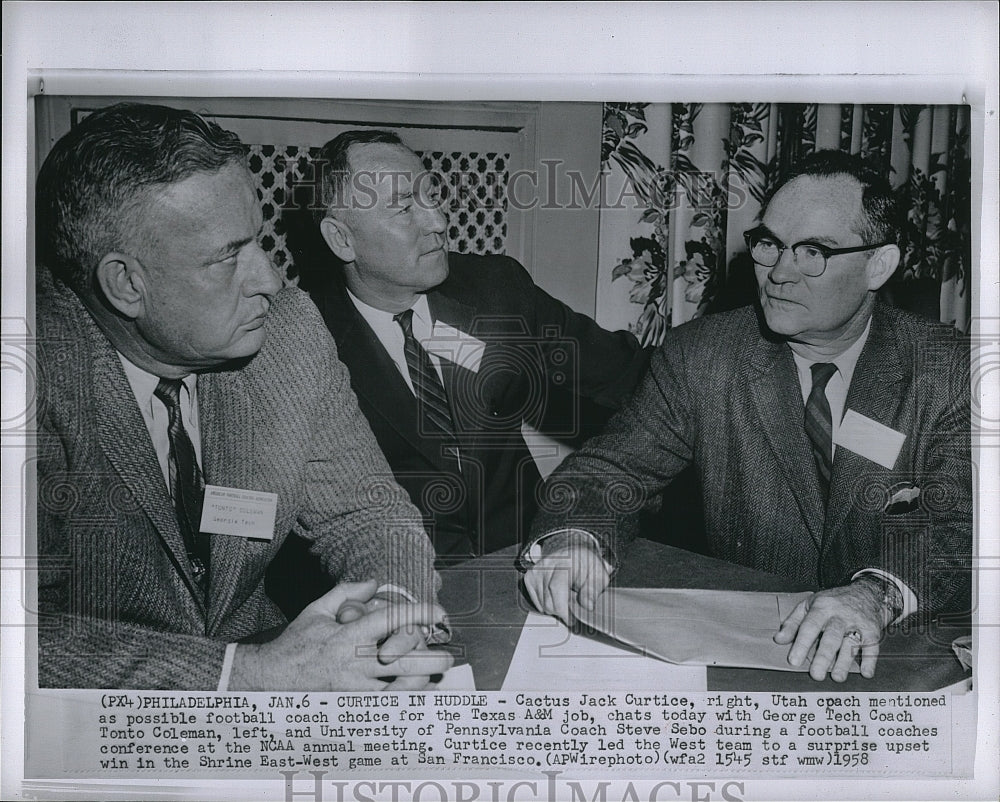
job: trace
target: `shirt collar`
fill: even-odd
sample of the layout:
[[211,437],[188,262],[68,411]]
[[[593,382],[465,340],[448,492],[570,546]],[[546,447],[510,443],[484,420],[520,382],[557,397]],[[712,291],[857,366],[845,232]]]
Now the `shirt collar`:
[[[396,313],[389,312],[378,309],[364,302],[351,292],[349,288],[345,288],[349,298],[362,316],[370,322],[393,323]],[[426,294],[419,294],[411,308],[415,317],[425,324],[429,330],[432,323],[428,300]]]
[[[137,366],[118,351],[118,355],[133,393],[140,407],[151,407],[153,396],[161,378]],[[193,398],[196,391],[197,374],[190,373],[182,379],[182,383],[187,390],[189,398]]]
[[[829,361],[835,365],[845,382],[850,383],[859,358],[869,336],[873,318],[869,317],[864,330],[854,343],[841,353]],[[810,360],[797,354],[793,349],[792,354],[799,371],[808,374],[811,366],[817,360]]]

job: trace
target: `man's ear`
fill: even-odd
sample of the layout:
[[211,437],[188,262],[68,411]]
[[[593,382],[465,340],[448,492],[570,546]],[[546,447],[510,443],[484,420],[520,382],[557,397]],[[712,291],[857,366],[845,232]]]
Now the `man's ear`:
[[879,289],[889,280],[896,270],[900,261],[900,252],[897,245],[893,244],[879,247],[869,259],[866,268],[868,279],[868,289],[874,291]]
[[327,216],[320,223],[320,230],[324,240],[332,252],[344,263],[352,263],[357,259],[353,245],[353,234],[349,226],[344,222],[332,216]]
[[144,296],[144,286],[141,264],[134,256],[118,252],[111,252],[101,260],[96,270],[95,277],[97,287],[109,304],[123,315],[134,320],[141,313]]

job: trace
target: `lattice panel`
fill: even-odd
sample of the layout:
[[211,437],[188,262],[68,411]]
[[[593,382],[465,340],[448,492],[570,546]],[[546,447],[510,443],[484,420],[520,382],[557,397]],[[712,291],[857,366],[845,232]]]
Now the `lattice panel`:
[[[506,188],[509,175],[509,154],[462,152],[418,152],[425,168],[440,174],[449,221],[447,235],[450,249],[462,253],[489,254],[504,253],[507,233],[507,211]],[[293,257],[287,243],[287,227],[282,217],[283,211],[310,200],[315,188],[312,160],[318,153],[318,147],[288,145],[250,144],[248,163],[256,184],[264,218],[262,245],[277,267],[293,274]]]
[[464,253],[487,254],[504,253],[507,230],[507,211],[506,192],[508,173],[509,154],[495,154],[426,152],[420,154],[425,169],[441,176],[444,191],[443,196],[448,202],[449,218],[448,239],[451,250]]
[[293,259],[286,242],[287,228],[281,214],[286,207],[293,208],[292,191],[295,186],[309,186],[313,180],[312,160],[317,154],[320,148],[290,145],[283,146],[251,144],[249,148],[248,164],[256,184],[261,203],[263,218],[262,247],[278,268],[287,272],[292,266]]

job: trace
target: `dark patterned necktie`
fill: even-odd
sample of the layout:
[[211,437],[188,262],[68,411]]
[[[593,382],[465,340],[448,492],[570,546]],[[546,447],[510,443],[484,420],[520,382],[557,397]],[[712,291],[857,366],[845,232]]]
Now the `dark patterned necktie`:
[[811,444],[824,502],[828,500],[833,461],[832,422],[832,414],[825,392],[826,385],[837,370],[833,363],[815,363],[811,365],[812,379],[812,388],[805,406],[805,428]]
[[412,326],[413,309],[395,315],[394,320],[398,323],[404,334],[404,350],[406,362],[416,397],[424,419],[442,433],[454,438],[455,430],[444,388],[426,350],[419,343],[413,333]]
[[191,441],[183,425],[180,404],[181,379],[160,379],[154,394],[165,406],[168,412],[169,465],[170,483],[178,523],[195,578],[204,589],[207,578],[210,551],[209,536],[200,532],[204,487],[203,479]]

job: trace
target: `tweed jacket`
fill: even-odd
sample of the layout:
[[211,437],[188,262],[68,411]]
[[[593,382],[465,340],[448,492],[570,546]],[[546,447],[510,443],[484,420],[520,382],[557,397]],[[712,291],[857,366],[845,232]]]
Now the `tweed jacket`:
[[[550,479],[543,510],[534,523],[534,537],[570,526],[597,533],[611,563],[616,566],[635,531],[635,510],[688,464],[694,464],[702,489],[708,544],[717,557],[822,587],[845,585],[859,569],[877,568],[900,578],[916,593],[920,611],[968,610],[972,528],[969,351],[953,330],[877,303],[868,337],[855,370],[844,406],[906,436],[894,465],[889,469],[840,445],[836,449],[828,504],[825,509],[804,425],[804,406],[790,347],[767,334],[752,306],[701,319],[674,329],[652,358],[648,375],[630,403],[610,421],[606,431],[564,462]],[[917,491],[917,500],[907,505],[892,501],[901,490]]]
[[300,290],[285,289],[274,299],[266,325],[266,342],[256,357],[198,377],[202,465],[206,484],[277,493],[278,505],[272,540],[220,535],[211,536],[211,582],[206,595],[193,582],[171,499],[140,411],[116,352],[73,292],[39,268],[37,303],[39,380],[37,406],[38,434],[39,685],[47,687],[104,687],[216,689],[226,645],[286,621],[264,591],[264,571],[290,531],[308,540],[333,581],[372,579],[405,587],[417,597],[433,598],[438,580],[433,570],[433,552],[415,509],[395,482],[350,389],[348,375],[314,306]]
[[609,333],[539,289],[517,261],[504,256],[478,256],[450,253],[448,279],[426,295],[433,318],[485,343],[479,370],[440,360],[461,451],[462,470],[442,454],[441,441],[419,430],[416,400],[384,348],[347,296],[338,276],[311,293],[336,341],[362,408],[395,474],[420,509],[438,554],[465,559],[523,541],[534,513],[540,476],[521,434],[522,419],[553,436],[570,440],[588,423],[592,412],[602,425],[632,389],[648,360],[633,336],[625,332]]

